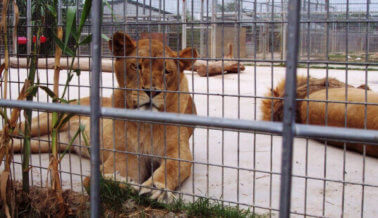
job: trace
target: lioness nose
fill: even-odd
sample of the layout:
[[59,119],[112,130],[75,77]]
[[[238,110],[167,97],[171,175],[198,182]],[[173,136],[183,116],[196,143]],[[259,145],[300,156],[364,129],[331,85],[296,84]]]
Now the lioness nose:
[[161,91],[157,90],[145,89],[144,92],[149,96],[152,98],[159,94],[160,94]]

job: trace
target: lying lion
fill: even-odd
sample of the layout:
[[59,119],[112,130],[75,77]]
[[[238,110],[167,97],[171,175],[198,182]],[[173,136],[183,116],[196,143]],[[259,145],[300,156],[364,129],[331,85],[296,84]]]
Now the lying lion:
[[[140,190],[139,194],[150,194],[151,198],[161,201],[172,200],[174,196],[171,192],[163,191],[162,189],[170,191],[175,190],[191,173],[192,157],[189,145],[189,139],[193,132],[193,128],[164,125],[121,120],[102,119],[100,124],[102,152],[100,156],[102,164],[101,169],[105,177],[127,182],[142,184],[144,188]],[[115,65],[115,72],[118,84],[121,89],[116,89],[111,98],[102,98],[102,106],[122,108],[173,112],[174,113],[196,114],[196,109],[188,89],[188,83],[183,71],[190,68],[193,62],[191,58],[197,57],[197,51],[190,48],[184,49],[178,53],[163,45],[160,41],[144,39],[135,42],[127,35],[117,31],[113,36],[108,45],[116,58]],[[79,127],[80,123],[86,126],[85,131],[89,136],[90,126],[90,118],[74,116],[68,124],[60,130],[60,151],[65,150],[67,144]],[[45,113],[33,119],[31,134],[34,138],[48,139],[48,135],[51,131],[51,116]],[[31,152],[49,152],[49,141],[31,140]],[[83,141],[76,139],[75,144],[82,146],[73,146],[72,150],[84,156],[90,157]],[[19,140],[15,140],[13,147],[15,152],[21,152],[22,146]],[[80,99],[80,105],[89,105],[89,97]],[[171,58],[163,60],[163,56]],[[179,60],[175,58],[187,58]],[[138,59],[134,56],[143,57]],[[132,56],[130,59],[125,56]]]
[[[201,77],[210,76],[220,75],[223,73],[237,73],[245,70],[245,66],[242,63],[235,60],[214,61],[196,60],[193,66],[193,71],[196,71]],[[233,47],[231,43],[229,43],[228,46],[229,53],[223,58],[227,59],[234,59],[233,52]]]
[[[357,88],[348,85],[348,97],[346,100],[346,84],[334,78],[328,78],[328,83],[326,78],[318,79],[317,78],[298,76],[297,81],[297,99],[315,100],[313,101],[296,101],[296,122],[299,123],[318,125],[325,125],[327,120],[327,126],[345,127],[345,103],[328,103],[326,108],[326,102],[318,102],[318,100],[326,100],[328,95],[328,100],[331,101],[350,102],[347,107],[347,115],[346,126],[350,128],[364,128],[365,108],[365,86]],[[263,113],[263,120],[283,121],[283,100],[279,99],[263,99],[261,109]],[[366,129],[378,130],[378,105],[374,105],[378,103],[378,93],[371,91],[366,86],[367,92],[367,102],[373,105],[367,105],[367,110]],[[271,97],[284,98],[284,91],[285,81],[283,80],[275,88],[265,95]],[[366,154],[374,157],[378,157],[378,146],[366,145]],[[347,149],[363,153],[363,148],[362,144],[357,144],[347,143]],[[345,146],[342,142],[328,141],[330,145],[341,147]],[[328,93],[326,88],[328,84]]]

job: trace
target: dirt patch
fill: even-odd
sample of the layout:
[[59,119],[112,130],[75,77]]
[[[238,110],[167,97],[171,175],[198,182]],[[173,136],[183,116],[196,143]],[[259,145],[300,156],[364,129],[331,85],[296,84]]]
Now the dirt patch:
[[[58,202],[54,193],[51,189],[36,187],[30,187],[30,192],[28,194],[22,191],[22,185],[18,182],[16,182],[9,186],[10,192],[8,205],[12,205],[11,216],[14,217],[57,217],[59,212],[58,209]],[[187,215],[179,213],[175,213],[165,210],[153,208],[149,206],[138,206],[134,200],[130,199],[122,203],[121,208],[113,208],[106,204],[103,205],[104,209],[102,217],[187,217]],[[89,196],[85,194],[74,192],[70,190],[65,190],[63,193],[67,217],[90,217],[90,209]],[[0,217],[5,217],[3,208],[1,208]],[[0,206],[3,207],[3,204],[0,200]]]
[[[58,202],[54,193],[51,189],[43,188],[34,186],[30,188],[30,192],[26,193],[22,191],[22,186],[19,182],[15,182],[7,187],[10,189],[8,193],[8,205],[11,205],[12,208],[11,213],[12,217],[55,217],[58,213]],[[88,213],[89,209],[88,196],[68,190],[65,190],[63,193],[64,203],[65,201],[66,214],[70,217],[85,217],[90,214]],[[1,216],[3,216],[3,210],[1,210]],[[1,207],[3,204],[1,201]]]

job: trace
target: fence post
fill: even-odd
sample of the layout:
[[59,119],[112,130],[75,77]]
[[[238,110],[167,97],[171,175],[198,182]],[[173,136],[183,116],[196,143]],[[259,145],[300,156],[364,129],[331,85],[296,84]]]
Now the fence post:
[[280,205],[280,218],[290,218],[291,185],[292,163],[293,145],[293,141],[295,134],[294,129],[295,125],[296,93],[296,82],[297,64],[299,41],[299,32],[300,24],[299,26],[300,14],[300,0],[290,0],[288,3],[288,7],[287,44],[286,77],[284,104],[283,136],[282,158],[281,169]]
[[91,217],[95,218],[99,217],[100,211],[100,201],[99,190],[100,173],[99,166],[100,168],[99,149],[99,134],[100,136],[99,129],[100,107],[99,91],[100,93],[99,87],[101,72],[101,27],[100,29],[101,21],[101,14],[102,0],[92,0],[91,19],[91,25],[92,41],[91,46],[92,58],[91,79],[90,102],[90,114],[91,118],[90,127],[90,133],[91,153],[90,157],[91,167],[91,180],[90,193],[91,213]]
[[29,56],[31,54],[32,40],[32,22],[31,24],[32,16],[32,5],[31,7],[32,2],[31,0],[27,0],[26,5],[27,3],[27,19],[26,17],[27,23],[27,55]]

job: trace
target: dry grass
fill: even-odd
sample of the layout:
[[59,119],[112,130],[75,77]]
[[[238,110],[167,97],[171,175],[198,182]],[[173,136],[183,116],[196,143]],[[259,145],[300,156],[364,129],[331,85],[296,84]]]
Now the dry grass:
[[[9,190],[8,203],[12,207],[11,212],[11,217],[52,217],[57,216],[59,212],[58,201],[55,193],[51,189],[36,187],[30,187],[30,192],[28,193],[23,192],[21,183],[15,182],[7,187],[11,190]],[[88,217],[89,204],[88,203],[88,196],[84,195],[69,190],[65,190],[62,194],[65,204],[66,214],[70,217]],[[0,218],[4,215],[2,210],[0,214]],[[4,206],[3,202],[1,202],[0,206]]]
[[[266,217],[266,215],[256,215],[248,210],[241,210],[235,207],[225,206],[220,203],[211,201],[205,198],[200,198],[196,201],[192,203],[184,203],[182,199],[170,204],[162,204],[155,201],[151,200],[146,196],[140,196],[128,187],[112,181],[105,180],[101,180],[101,199],[103,211],[100,217],[236,217]],[[7,198],[12,208],[11,213],[11,217],[59,217],[59,206],[55,193],[50,189],[35,187],[30,187],[29,195],[22,191],[22,186],[18,181],[9,186],[11,195]],[[90,217],[89,195],[74,192],[66,189],[62,194],[64,200],[65,212],[68,217]],[[0,211],[0,217],[4,217],[3,211]],[[3,201],[0,205],[3,206]]]

